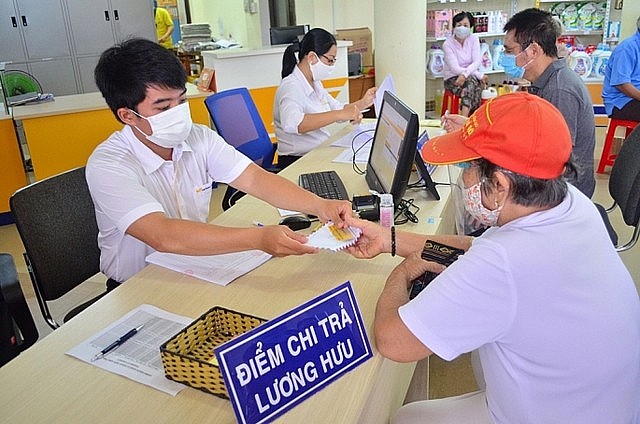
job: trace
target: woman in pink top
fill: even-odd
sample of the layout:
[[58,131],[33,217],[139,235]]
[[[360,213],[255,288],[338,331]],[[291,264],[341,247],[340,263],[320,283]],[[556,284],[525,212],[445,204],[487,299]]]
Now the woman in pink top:
[[[460,114],[466,117],[480,106],[482,90],[489,78],[478,70],[481,62],[479,38],[470,32],[473,27],[473,16],[468,12],[460,12],[453,17],[453,34],[444,42],[443,47],[445,61],[444,72],[444,88],[460,97]],[[450,111],[457,114],[457,111]]]

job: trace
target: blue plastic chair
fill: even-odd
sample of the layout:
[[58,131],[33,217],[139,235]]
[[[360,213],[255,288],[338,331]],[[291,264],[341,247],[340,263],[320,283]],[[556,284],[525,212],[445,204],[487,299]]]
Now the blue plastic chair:
[[[271,140],[250,94],[247,88],[242,87],[223,91],[213,94],[205,99],[205,105],[211,117],[216,130],[227,143],[233,146],[263,168],[273,172],[280,171],[274,164],[274,156],[277,146]],[[228,209],[244,194],[229,186],[225,194],[222,205],[224,210]]]

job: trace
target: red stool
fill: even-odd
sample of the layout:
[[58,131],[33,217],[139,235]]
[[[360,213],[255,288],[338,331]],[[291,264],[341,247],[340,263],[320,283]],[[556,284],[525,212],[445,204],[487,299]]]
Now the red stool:
[[617,154],[611,154],[611,150],[616,130],[619,127],[626,127],[625,138],[627,137],[639,122],[635,121],[611,118],[609,124],[602,153],[597,171],[600,174],[604,173],[605,167],[613,165]]
[[455,94],[449,90],[444,89],[443,99],[442,103],[441,116],[444,115],[447,110],[449,110],[449,113],[459,113],[459,105],[460,97]]

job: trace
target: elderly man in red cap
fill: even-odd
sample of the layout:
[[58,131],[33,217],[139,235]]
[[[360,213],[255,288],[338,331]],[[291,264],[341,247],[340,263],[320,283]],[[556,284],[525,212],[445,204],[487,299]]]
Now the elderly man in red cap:
[[[614,249],[601,218],[591,200],[565,181],[564,174],[571,169],[571,137],[563,116],[551,103],[528,93],[515,93],[494,98],[475,112],[462,129],[431,140],[422,149],[423,160],[435,164],[461,164],[464,205],[467,212],[491,228],[472,242],[471,237],[410,234],[354,219],[349,223],[362,229],[364,234],[348,252],[357,257],[368,258],[387,252],[407,257],[389,276],[377,304],[374,326],[376,346],[382,355],[399,362],[417,361],[434,353],[447,361],[465,353],[478,350],[487,390],[452,398],[414,402],[401,407],[392,423],[639,423],[640,415],[640,302],[634,282]],[[447,267],[420,259],[419,253],[427,239],[466,250],[464,254]],[[412,281],[427,271],[441,273],[411,301],[408,291]]]

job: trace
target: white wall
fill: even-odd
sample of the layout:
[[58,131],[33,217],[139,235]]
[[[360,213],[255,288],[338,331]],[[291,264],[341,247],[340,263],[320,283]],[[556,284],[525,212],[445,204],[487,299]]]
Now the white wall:
[[378,86],[388,73],[393,76],[397,96],[423,118],[425,109],[425,77],[426,61],[425,56],[426,34],[425,28],[426,6],[426,1],[404,0],[396,0],[392,2],[387,0],[374,0],[374,11],[376,40],[375,45],[375,62],[376,82]]
[[[621,39],[625,39],[634,34],[637,30],[636,22],[639,16],[640,18],[640,1],[636,0],[628,0],[623,3],[623,7],[621,21]],[[616,0],[612,0],[613,4]]]
[[235,40],[244,46],[256,48],[261,46],[260,17],[260,13],[247,13],[244,9],[244,0],[190,0],[191,19],[193,23],[210,23],[213,38],[222,38],[227,39],[231,36]]
[[[197,23],[206,22],[210,24],[213,36],[217,38],[228,38],[229,34],[245,46],[257,48],[261,46],[264,32],[261,32],[261,15],[266,13],[267,0],[256,2],[259,6],[259,13],[249,14],[244,12],[244,0],[190,0],[192,22]],[[298,24],[308,24],[312,27],[321,27],[331,32],[337,29],[365,27],[369,27],[374,33],[373,0],[296,0],[296,19]],[[219,21],[223,29],[219,30]],[[262,19],[264,26],[264,15]]]

